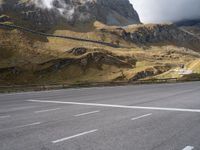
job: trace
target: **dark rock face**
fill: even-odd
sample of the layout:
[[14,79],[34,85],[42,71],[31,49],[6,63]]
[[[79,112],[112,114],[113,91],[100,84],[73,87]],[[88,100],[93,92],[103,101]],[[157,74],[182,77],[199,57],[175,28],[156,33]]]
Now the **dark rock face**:
[[71,53],[76,56],[85,54],[87,51],[87,49],[83,47],[78,47],[80,48],[74,48],[68,52]]
[[12,1],[14,0],[6,0],[2,5],[0,9],[0,13],[12,13],[18,16],[20,19],[25,20],[37,25],[44,25],[48,26],[62,23],[63,24],[69,24],[73,25],[77,23],[85,23],[93,21],[99,21],[109,25],[118,25],[122,26],[136,23],[140,23],[140,21],[137,12],[133,8],[129,1],[130,0],[54,0],[50,6],[45,6],[41,0],[28,0],[24,1],[18,0]]
[[135,30],[132,32],[130,32],[130,36],[131,40],[137,43],[138,42],[143,44],[148,43],[166,42],[171,42],[175,41],[181,43],[185,41],[190,41],[194,39],[195,40],[197,40],[193,38],[193,37],[182,31],[171,25],[154,25],[150,26],[143,26],[139,27]]
[[[94,8],[93,11],[96,11],[95,17],[96,15],[98,19],[99,20],[108,24],[115,25],[127,25],[131,24],[140,23],[140,21],[137,12],[132,8],[134,7],[130,4],[129,0],[97,0],[96,3],[97,3]],[[103,17],[97,14],[100,13]]]
[[170,24],[150,24],[144,25],[140,24],[138,25],[128,26],[124,28],[120,28],[118,27],[113,30],[107,29],[105,28],[101,29],[101,32],[109,33],[120,36],[121,37],[125,40],[127,41],[131,41],[131,42],[141,46],[142,45],[146,45],[146,46],[150,45],[159,44],[163,45],[170,44],[176,45],[176,46],[188,48],[199,52],[200,50],[199,46],[200,40],[200,39],[199,35],[195,35],[200,33],[199,27],[195,26],[195,29],[197,30],[189,31],[186,29],[177,27],[176,25]]
[[193,20],[183,20],[175,23],[175,25],[180,26],[192,26],[199,25],[200,27],[200,19],[195,19]]
[[200,51],[199,47],[200,39],[199,37],[195,36],[191,33],[187,31],[176,27],[177,26],[171,25],[161,25],[157,24],[159,25],[140,25],[137,27],[130,28],[124,31],[124,32],[121,36],[125,39],[131,40],[133,42],[137,44],[153,44],[157,43],[160,44],[169,43],[174,44],[178,46],[185,47],[192,49],[196,51]]
[[148,77],[154,76],[165,72],[171,69],[169,66],[154,66],[156,67],[151,67],[144,70],[140,72],[139,72],[133,76],[130,80],[131,81],[136,81],[140,79],[142,79]]
[[167,44],[175,45],[179,47],[183,47],[191,49],[198,52],[200,51],[199,42],[200,44],[200,26],[198,26],[198,24],[194,26],[184,27],[177,27],[176,25],[172,24],[147,24],[145,25],[139,24],[137,25],[129,26],[122,28],[118,27],[114,29],[109,29],[105,28],[99,29],[102,31],[101,32],[113,34],[123,38],[124,40],[129,41],[136,44],[136,45],[143,46],[147,46],[156,44],[163,45],[169,45]]
[[200,19],[196,19],[194,20],[185,20],[175,23],[176,26],[185,31],[189,33],[195,35],[193,36],[198,36],[200,39]]

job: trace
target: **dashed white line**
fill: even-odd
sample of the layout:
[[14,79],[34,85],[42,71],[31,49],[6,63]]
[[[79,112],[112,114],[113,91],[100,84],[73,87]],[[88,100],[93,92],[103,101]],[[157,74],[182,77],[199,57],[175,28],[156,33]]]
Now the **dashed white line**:
[[24,125],[16,126],[11,128],[3,129],[0,130],[1,131],[9,130],[22,128],[31,126],[40,125],[42,123],[40,122],[37,122],[33,123]]
[[0,116],[0,119],[9,118],[10,116],[11,115],[8,115],[4,116]]
[[54,109],[50,109],[44,110],[36,111],[33,113],[43,113],[53,111],[60,110],[62,108],[56,108]]
[[54,144],[68,140],[81,136],[88,134],[93,133],[99,130],[97,129],[93,129],[95,130],[91,130],[86,132],[81,133],[71,136],[64,138],[53,141],[51,142]]
[[105,107],[120,108],[135,109],[152,110],[170,111],[183,112],[195,112],[200,113],[200,109],[187,109],[177,108],[173,108],[157,107],[148,107],[138,106],[134,106],[118,105],[106,104],[92,103],[88,103],[72,102],[56,101],[40,100],[28,100],[26,101],[33,102],[47,103],[62,104],[78,105],[89,106]]
[[132,118],[131,120],[136,120],[147,117],[152,115],[151,112],[150,114],[146,114],[141,116]]
[[187,146],[182,150],[193,150],[195,148],[192,146]]
[[97,113],[101,112],[98,110],[97,111],[93,111],[79,114],[73,116],[78,117],[88,115],[96,113]]
[[34,123],[29,124],[13,127],[16,128],[21,128],[31,126],[38,125],[42,123],[40,122],[36,122]]

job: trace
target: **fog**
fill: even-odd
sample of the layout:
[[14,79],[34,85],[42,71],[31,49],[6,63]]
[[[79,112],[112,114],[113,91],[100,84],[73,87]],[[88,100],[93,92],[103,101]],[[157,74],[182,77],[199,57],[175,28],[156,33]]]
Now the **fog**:
[[71,20],[73,17],[74,11],[75,11],[73,6],[66,3],[65,0],[32,0],[33,3],[38,7],[45,9],[55,9],[59,11],[61,15],[62,15],[69,20]]
[[165,23],[179,21],[185,19],[193,19],[200,18],[200,0],[130,0],[130,2],[131,2],[138,13],[142,22],[145,23]]
[[50,9],[53,8],[53,1],[55,0],[32,0],[36,5],[41,7],[44,8]]

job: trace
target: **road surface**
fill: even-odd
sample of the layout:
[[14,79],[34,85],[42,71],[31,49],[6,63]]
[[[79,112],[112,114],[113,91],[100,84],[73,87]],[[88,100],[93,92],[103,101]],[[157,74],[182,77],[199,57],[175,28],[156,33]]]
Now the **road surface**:
[[141,85],[133,86],[103,87],[59,90],[36,92],[17,93],[7,94],[0,94],[0,150],[200,150],[200,82],[187,82],[189,83],[167,84]]

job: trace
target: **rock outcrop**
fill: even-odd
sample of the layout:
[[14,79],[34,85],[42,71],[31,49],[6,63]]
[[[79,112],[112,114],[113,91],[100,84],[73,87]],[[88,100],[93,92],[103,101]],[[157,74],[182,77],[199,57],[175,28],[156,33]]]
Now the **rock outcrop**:
[[[135,58],[131,57],[121,57],[115,56],[111,54],[104,53],[97,50],[97,51],[91,53],[83,54],[84,55],[80,54],[79,52],[79,55],[82,55],[82,56],[78,58],[74,58],[58,59],[53,60],[40,64],[40,67],[43,68],[42,66],[49,66],[44,70],[42,70],[42,72],[51,71],[57,71],[63,68],[65,68],[71,65],[76,64],[80,66],[84,69],[88,69],[90,65],[96,65],[98,69],[101,69],[102,65],[104,64],[108,65],[113,66],[124,68],[131,68],[135,67],[137,61]],[[79,50],[88,50],[85,48],[75,48],[69,51],[70,52],[75,52],[74,55],[77,55],[77,50],[80,52]]]
[[179,27],[181,29],[195,36],[198,36],[200,39],[200,19],[196,19],[198,20],[184,20],[180,22],[177,22],[175,25]]
[[196,51],[200,51],[199,45],[200,41],[200,38],[199,38],[188,32],[184,30],[182,30],[173,25],[139,25],[139,26],[135,28],[132,30],[131,28],[127,30],[130,40],[134,42],[134,43],[145,44],[162,44],[160,45],[167,44],[171,44],[192,49]]
[[144,25],[140,24],[142,25],[132,25],[125,28],[119,28],[119,27],[111,29],[107,28],[102,28],[101,31],[104,32],[113,33],[111,34],[117,35],[123,38],[124,40],[129,41],[138,45],[143,45],[141,46],[158,44],[163,45],[167,45],[169,44],[187,48],[192,49],[196,51],[200,51],[199,45],[200,41],[200,37],[196,36],[195,35],[195,34],[187,30],[185,30],[176,26],[172,24],[148,24]]
[[179,29],[172,25],[147,25],[145,26],[140,26],[132,30],[130,29],[128,30],[130,34],[130,38],[132,41],[144,44],[147,43],[168,42],[174,42],[174,41],[178,43],[189,42],[199,42],[199,40],[195,38],[191,35]]
[[137,74],[133,74],[135,75],[128,80],[132,81],[136,81],[141,79],[145,79],[145,78],[154,76],[165,72],[171,69],[170,68],[169,66],[156,66],[147,68],[146,69],[136,73]]

